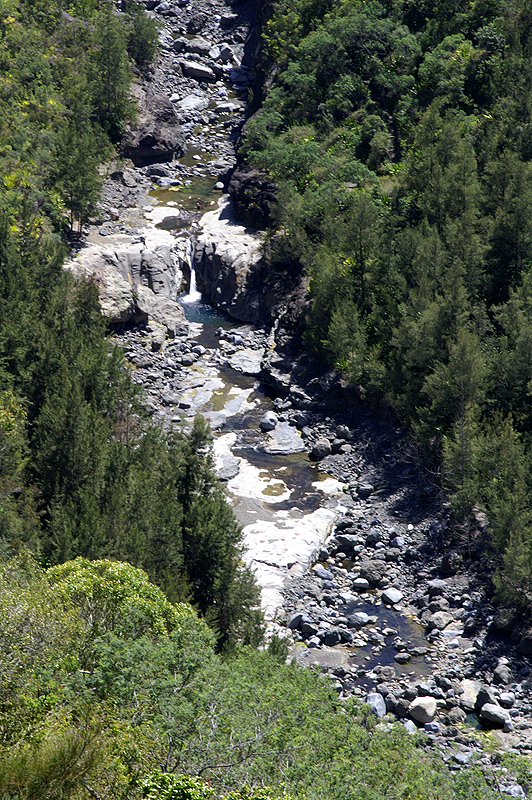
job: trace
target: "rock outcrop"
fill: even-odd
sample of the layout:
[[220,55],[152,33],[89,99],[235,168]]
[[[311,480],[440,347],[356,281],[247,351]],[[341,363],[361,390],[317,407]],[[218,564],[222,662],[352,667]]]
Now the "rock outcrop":
[[138,85],[135,91],[138,107],[138,114],[137,121],[129,126],[122,143],[122,156],[131,159],[136,166],[142,166],[155,163],[168,162],[183,155],[186,151],[184,136],[174,106],[167,97],[161,94],[145,91]]
[[102,314],[110,323],[141,322],[150,318],[166,327],[168,335],[173,337],[186,326],[183,310],[175,301],[175,297],[182,287],[183,277],[176,254],[169,246],[159,246],[152,250],[144,249],[137,244],[131,244],[121,249],[110,249],[94,246],[90,247],[68,263],[65,267],[77,277],[92,279],[98,287]]
[[235,318],[243,321],[257,323],[262,322],[265,315],[262,300],[262,293],[266,269],[262,256],[262,239],[261,235],[247,229],[236,221],[229,199],[225,197],[219,201],[219,209],[205,214],[201,220],[202,232],[198,237],[195,250],[195,264],[198,288],[209,296],[212,302]]

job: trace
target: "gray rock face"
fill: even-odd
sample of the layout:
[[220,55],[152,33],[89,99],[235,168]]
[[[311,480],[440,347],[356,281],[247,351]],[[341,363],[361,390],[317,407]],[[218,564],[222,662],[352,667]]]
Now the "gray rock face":
[[100,303],[103,316],[113,323],[138,322],[150,318],[166,327],[169,335],[174,336],[187,325],[183,310],[174,300],[181,286],[183,278],[170,247],[163,246],[150,250],[142,250],[138,247],[131,246],[120,250],[97,248],[88,248],[86,252],[66,264],[66,268],[78,277],[92,277],[98,286]]
[[214,305],[226,311],[234,317],[247,322],[260,323],[265,264],[262,259],[261,244],[261,237],[238,224],[233,214],[230,204],[226,200],[220,202],[220,211],[207,212],[202,219],[203,231],[198,237],[195,252],[195,263],[198,288],[209,296]]

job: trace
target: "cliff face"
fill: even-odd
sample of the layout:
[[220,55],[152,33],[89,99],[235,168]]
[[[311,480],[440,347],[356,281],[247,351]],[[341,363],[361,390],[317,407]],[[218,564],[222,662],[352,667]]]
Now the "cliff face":
[[277,334],[296,331],[302,310],[307,302],[306,281],[297,268],[276,271],[269,263],[268,255],[269,243],[264,234],[239,223],[230,199],[224,195],[216,210],[206,213],[201,220],[201,232],[197,238],[194,259],[198,288],[210,297],[212,303],[237,319],[256,324],[269,326],[275,322]]

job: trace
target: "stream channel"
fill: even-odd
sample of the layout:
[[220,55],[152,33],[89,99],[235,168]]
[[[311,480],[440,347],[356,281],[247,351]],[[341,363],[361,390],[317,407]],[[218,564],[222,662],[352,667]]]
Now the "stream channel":
[[[192,266],[190,290],[178,297],[191,327],[187,343],[166,343],[165,352],[171,365],[173,348],[196,350],[199,358],[180,373],[180,399],[177,416],[175,406],[171,417],[162,409],[161,414],[165,423],[187,427],[197,412],[202,413],[213,429],[213,447],[217,472],[223,481],[235,514],[243,529],[246,561],[254,571],[261,590],[261,601],[270,633],[283,633],[286,618],[284,588],[313,565],[320,547],[331,533],[336,519],[346,511],[346,485],[320,470],[316,462],[311,461],[299,431],[278,412],[279,422],[273,431],[264,433],[259,424],[265,412],[271,410],[275,393],[259,379],[261,358],[271,343],[266,332],[230,318],[213,307],[196,289],[194,270]],[[291,648],[291,655],[301,664],[317,664],[330,669],[344,667],[357,674],[360,690],[372,681],[372,667],[393,666],[399,677],[428,676],[433,669],[431,652],[421,626],[404,609],[385,606],[376,592],[357,593],[346,589],[339,592],[339,603],[333,609],[320,602],[332,625],[357,611],[367,614],[366,637],[358,638],[355,632],[351,643],[312,648],[296,641]],[[414,655],[408,664],[399,665],[395,659],[397,650],[394,644],[400,638]],[[186,236],[188,231],[176,231],[177,236]],[[193,254],[189,247],[189,263],[193,264]],[[345,586],[349,587],[352,576],[347,575]],[[166,217],[162,223],[171,226],[171,221]]]

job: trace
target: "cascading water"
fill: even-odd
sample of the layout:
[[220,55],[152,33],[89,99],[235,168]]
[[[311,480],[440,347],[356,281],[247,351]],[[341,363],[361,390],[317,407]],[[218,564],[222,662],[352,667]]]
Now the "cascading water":
[[181,302],[188,303],[198,302],[201,298],[201,293],[197,290],[195,269],[194,262],[194,256],[195,246],[192,237],[189,237],[186,244],[186,256],[188,264],[190,268],[190,285],[188,294],[181,298]]

